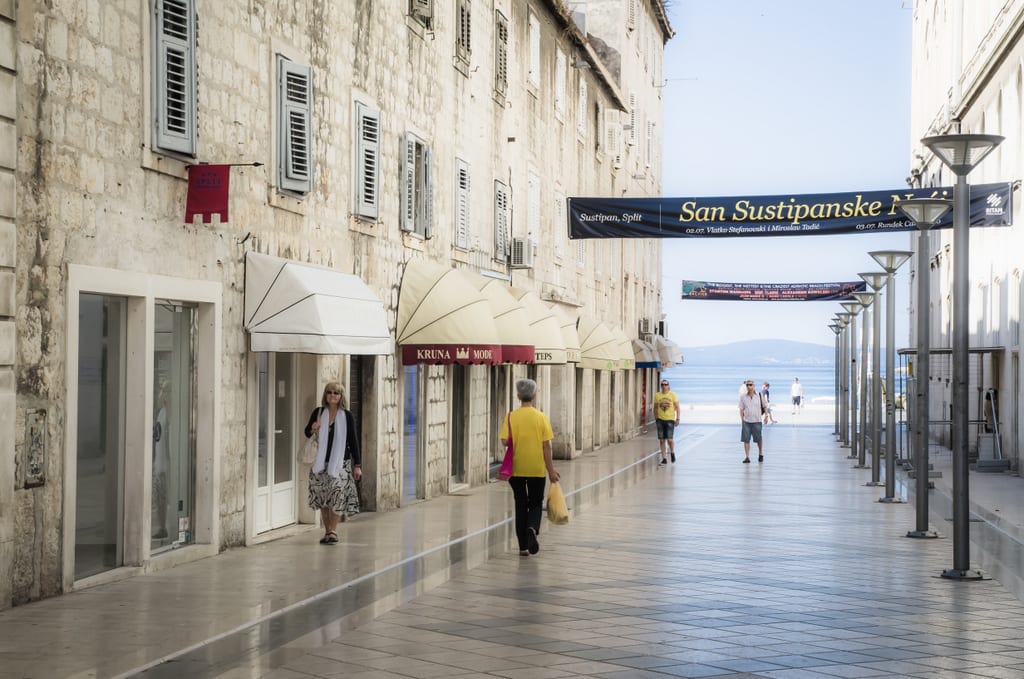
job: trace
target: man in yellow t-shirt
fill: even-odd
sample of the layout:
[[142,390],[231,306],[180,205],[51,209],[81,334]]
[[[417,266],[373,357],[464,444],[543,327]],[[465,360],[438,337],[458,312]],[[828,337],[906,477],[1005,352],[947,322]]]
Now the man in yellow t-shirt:
[[661,454],[661,465],[667,464],[668,460],[666,452],[670,455],[672,464],[676,461],[674,449],[674,427],[679,424],[681,410],[677,396],[671,391],[669,382],[663,379],[660,383],[660,390],[654,397],[653,402],[656,418],[656,423]]

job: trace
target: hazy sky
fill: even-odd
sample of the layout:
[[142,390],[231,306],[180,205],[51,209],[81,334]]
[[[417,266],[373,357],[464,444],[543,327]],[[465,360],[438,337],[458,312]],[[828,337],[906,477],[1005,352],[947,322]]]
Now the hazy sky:
[[[665,51],[665,141],[663,165],[663,195],[676,197],[798,194],[905,188],[910,164],[910,83],[911,3],[899,0],[679,0],[669,3],[669,18],[676,32]],[[867,253],[879,249],[911,249],[910,234],[868,234],[864,235],[664,240],[663,297],[670,337],[685,348],[752,339],[785,339],[833,345],[834,336],[827,326],[835,313],[842,310],[837,302],[730,302],[680,301],[681,279],[729,282],[815,282],[860,280],[856,273],[882,270]],[[896,276],[897,346],[907,345],[908,264]]]

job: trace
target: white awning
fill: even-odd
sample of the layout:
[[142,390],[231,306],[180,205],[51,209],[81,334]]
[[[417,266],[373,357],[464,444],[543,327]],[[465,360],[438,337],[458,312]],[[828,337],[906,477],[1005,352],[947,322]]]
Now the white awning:
[[578,327],[581,346],[581,356],[580,367],[604,370],[620,370],[619,359],[619,340],[606,325],[590,317],[581,315]]
[[507,283],[503,280],[476,275],[470,275],[491,306],[493,318],[501,340],[501,355],[502,363],[533,363],[535,359],[535,347],[529,325],[529,315],[524,307],[511,291]]
[[632,342],[634,353],[635,364],[637,368],[659,368],[661,364],[657,351],[653,346],[645,341],[638,339],[633,339]]
[[567,364],[567,354],[560,321],[553,310],[544,303],[534,292],[515,288],[510,288],[511,295],[516,298],[526,311],[528,318],[530,336],[535,348],[535,364]]
[[581,359],[580,339],[577,328],[578,320],[578,316],[564,311],[559,307],[551,304],[550,308],[560,323],[562,338],[564,343],[566,355],[566,361],[569,363],[580,363]]
[[618,362],[620,369],[629,370],[635,369],[635,358],[632,343],[625,333],[620,327],[617,326],[612,329],[612,334],[618,340],[617,353],[619,358]]
[[246,258],[244,304],[244,327],[249,332],[251,351],[326,354],[374,355],[394,353],[394,343],[387,326],[386,312],[381,301],[359,277],[327,268],[248,251]]
[[668,339],[658,335],[653,335],[654,344],[661,362],[662,368],[668,368],[674,365],[683,363],[683,359],[681,351],[677,344]]

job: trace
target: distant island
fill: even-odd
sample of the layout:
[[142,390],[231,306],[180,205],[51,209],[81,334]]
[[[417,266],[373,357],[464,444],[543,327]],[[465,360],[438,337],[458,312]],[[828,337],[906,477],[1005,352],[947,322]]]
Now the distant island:
[[774,340],[753,340],[710,346],[682,348],[684,364],[697,365],[719,365],[738,362],[749,365],[832,365],[834,361],[835,347],[811,343],[772,339]]

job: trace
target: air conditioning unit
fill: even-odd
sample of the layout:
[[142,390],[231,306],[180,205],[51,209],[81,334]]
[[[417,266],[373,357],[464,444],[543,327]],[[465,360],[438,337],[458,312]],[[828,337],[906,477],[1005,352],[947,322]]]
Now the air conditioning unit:
[[648,318],[639,318],[639,335],[648,335],[653,334],[654,331],[652,319]]
[[512,242],[510,268],[525,269],[533,268],[534,264],[534,254],[533,245],[530,239],[526,238],[513,238]]

